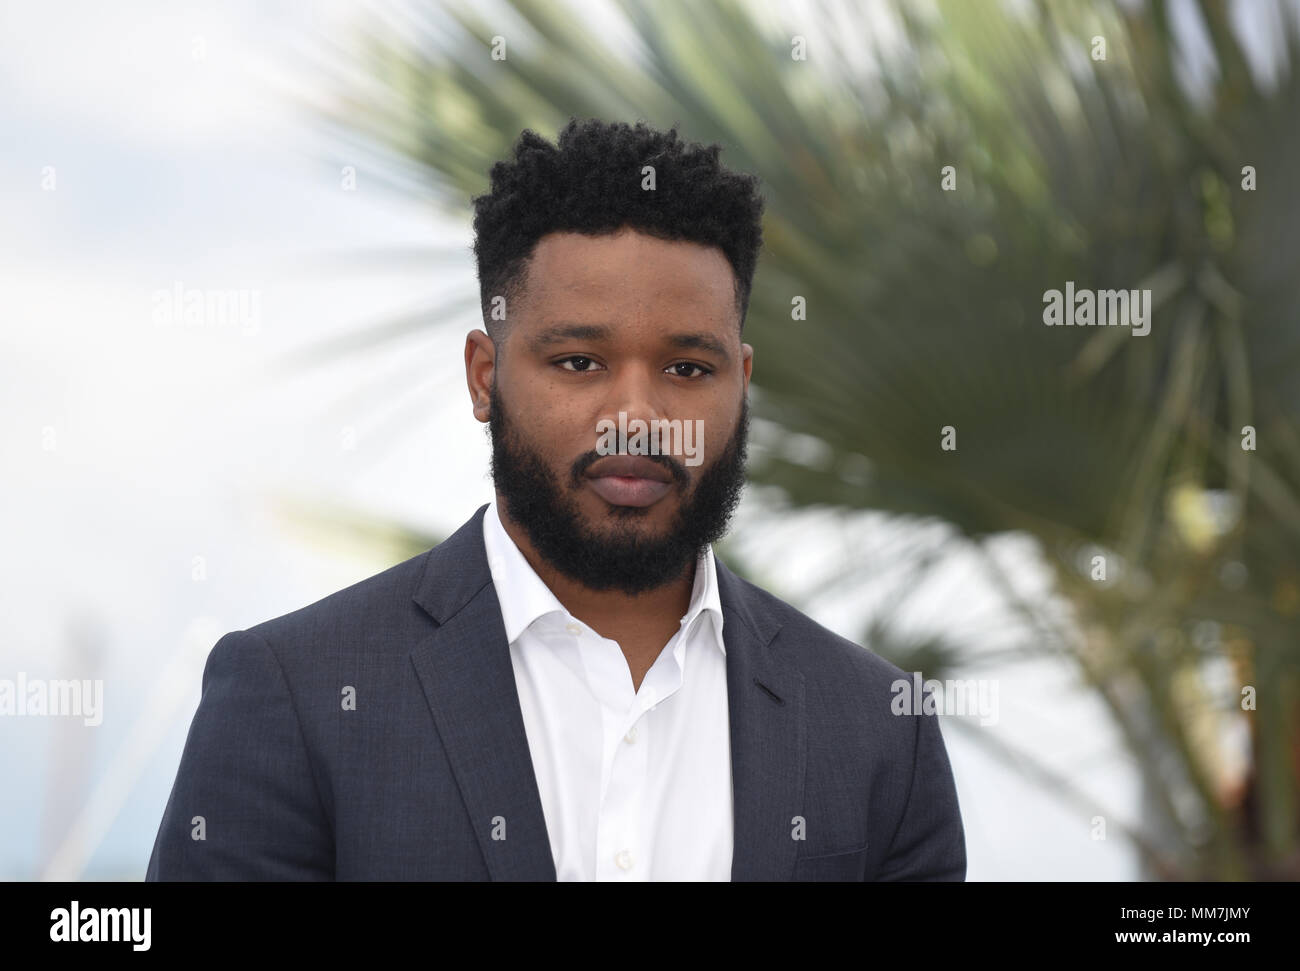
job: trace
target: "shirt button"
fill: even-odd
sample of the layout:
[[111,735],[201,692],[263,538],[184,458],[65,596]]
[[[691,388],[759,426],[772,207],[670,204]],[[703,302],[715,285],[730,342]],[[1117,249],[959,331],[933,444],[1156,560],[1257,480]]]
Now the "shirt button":
[[621,869],[625,870],[630,870],[633,865],[633,860],[629,851],[625,849],[621,851],[616,855],[615,860],[616,865]]
[[637,728],[634,724],[625,735],[625,741],[628,743],[635,743],[637,739]]
[[570,622],[566,624],[565,629],[570,633],[575,635],[581,633],[581,628],[578,624]]

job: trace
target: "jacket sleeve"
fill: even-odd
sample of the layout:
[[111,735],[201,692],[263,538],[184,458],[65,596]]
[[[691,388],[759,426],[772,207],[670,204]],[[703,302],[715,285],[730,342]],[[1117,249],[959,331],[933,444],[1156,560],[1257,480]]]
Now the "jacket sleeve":
[[918,726],[909,793],[902,818],[883,859],[872,879],[884,881],[965,881],[966,855],[964,832],[953,775],[940,730],[937,716],[933,714],[912,715]]
[[331,822],[324,810],[291,693],[282,668],[267,642],[256,633],[241,631],[224,635],[210,652],[203,675],[201,700],[188,734],[176,778],[166,806],[146,872],[146,881],[219,880],[328,880],[334,878],[334,844]]

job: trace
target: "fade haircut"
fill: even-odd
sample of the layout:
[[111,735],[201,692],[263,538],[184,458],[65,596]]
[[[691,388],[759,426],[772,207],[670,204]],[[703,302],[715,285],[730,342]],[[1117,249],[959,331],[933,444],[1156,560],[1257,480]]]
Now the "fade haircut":
[[[506,298],[507,316],[525,292],[527,273],[536,242],[550,232],[576,232],[592,235],[612,234],[625,227],[666,240],[693,242],[721,248],[735,275],[735,299],[742,332],[762,238],[761,221],[764,203],[756,176],[730,171],[719,163],[720,145],[704,146],[679,140],[676,124],[666,132],[645,125],[571,118],[553,145],[528,128],[519,135],[510,160],[497,162],[490,170],[490,192],[473,198],[475,248],[484,326],[498,347],[504,335],[503,321],[491,319],[491,300],[498,295]],[[649,165],[655,169],[655,190],[642,189],[643,167]]]

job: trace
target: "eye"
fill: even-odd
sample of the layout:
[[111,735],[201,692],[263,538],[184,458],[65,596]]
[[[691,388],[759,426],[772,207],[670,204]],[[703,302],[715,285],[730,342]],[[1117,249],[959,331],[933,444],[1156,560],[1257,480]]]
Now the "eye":
[[[713,374],[712,370],[691,362],[679,362],[669,366],[666,370],[673,373],[677,376],[685,378],[692,378],[704,375]],[[697,374],[687,373],[683,373],[683,369],[694,369]]]
[[[598,365],[590,358],[578,355],[574,355],[554,362],[565,370],[580,372],[585,372],[592,369]],[[572,363],[572,367],[565,366]]]

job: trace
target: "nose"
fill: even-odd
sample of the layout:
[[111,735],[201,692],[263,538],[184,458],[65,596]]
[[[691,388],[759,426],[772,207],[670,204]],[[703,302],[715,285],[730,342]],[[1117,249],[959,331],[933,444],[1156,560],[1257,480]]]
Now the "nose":
[[672,470],[675,478],[680,478],[681,451],[687,446],[680,430],[681,422],[675,428],[668,418],[671,408],[670,389],[660,373],[651,365],[627,365],[618,372],[615,380],[610,382],[597,427],[602,437],[596,450],[608,455],[612,452],[662,457],[656,461]]
[[657,374],[647,366],[636,365],[624,367],[610,386],[610,393],[604,404],[604,413],[602,417],[618,422],[620,413],[624,413],[627,423],[639,419],[648,422],[666,417],[662,383],[656,380]]

